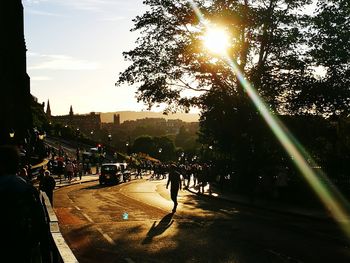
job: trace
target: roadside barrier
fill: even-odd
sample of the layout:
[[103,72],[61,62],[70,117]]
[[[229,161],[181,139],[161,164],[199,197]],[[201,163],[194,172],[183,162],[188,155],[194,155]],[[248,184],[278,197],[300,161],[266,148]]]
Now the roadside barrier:
[[48,225],[48,229],[49,241],[48,247],[49,253],[49,258],[47,263],[78,263],[78,261],[69,247],[66,242],[60,231],[57,217],[55,213],[45,192],[40,191],[40,199],[44,209],[46,217],[46,221]]

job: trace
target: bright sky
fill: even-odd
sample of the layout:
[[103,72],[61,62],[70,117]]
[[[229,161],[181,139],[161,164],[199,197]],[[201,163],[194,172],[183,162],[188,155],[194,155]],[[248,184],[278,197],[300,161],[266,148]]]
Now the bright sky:
[[126,68],[128,64],[122,57],[122,52],[133,48],[138,33],[129,31],[133,26],[132,19],[139,15],[143,14],[146,9],[141,0],[23,0],[25,21],[25,34],[27,49],[27,69],[31,79],[31,93],[38,98],[39,102],[46,102],[49,98],[52,114],[56,115],[68,114],[71,104],[75,113],[106,112],[125,110],[140,110],[146,108],[141,104],[137,104],[134,93],[136,89],[129,87],[115,87],[119,72]]

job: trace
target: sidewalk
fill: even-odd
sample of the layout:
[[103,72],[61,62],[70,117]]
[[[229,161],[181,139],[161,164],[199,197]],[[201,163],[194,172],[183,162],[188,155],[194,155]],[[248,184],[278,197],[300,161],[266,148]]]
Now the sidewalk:
[[[79,176],[75,177],[74,176],[70,182],[66,179],[65,178],[63,174],[61,176],[57,175],[52,175],[54,178],[56,182],[56,186],[55,189],[58,189],[62,187],[71,185],[85,183],[94,181],[98,181],[99,177],[99,175],[95,173],[95,168],[92,169],[92,174],[83,175],[81,179],[80,180]],[[34,182],[34,186],[38,187],[40,182],[36,181]]]
[[55,178],[56,184],[56,189],[66,186],[77,184],[85,183],[93,181],[98,181],[99,177],[99,175],[93,174],[86,174],[88,175],[83,175],[81,179],[80,180],[78,175],[78,177],[73,177],[71,181],[66,180],[62,174],[61,178],[61,180],[59,176],[55,175],[52,176]]
[[252,201],[250,197],[238,194],[235,194],[227,192],[222,193],[217,187],[213,186],[211,188],[211,195],[209,192],[209,187],[205,187],[204,193],[198,193],[198,188],[191,186],[187,190],[194,194],[205,196],[209,198],[215,198],[239,204],[241,204],[270,211],[287,214],[305,217],[313,219],[324,220],[330,220],[332,219],[331,215],[324,210],[319,209],[315,209],[297,206],[292,204],[283,203],[277,200],[264,200],[258,197],[253,199]]

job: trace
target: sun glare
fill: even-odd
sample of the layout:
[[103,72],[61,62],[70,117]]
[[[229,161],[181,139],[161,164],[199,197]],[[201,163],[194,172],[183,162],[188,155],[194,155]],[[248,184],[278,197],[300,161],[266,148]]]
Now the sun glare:
[[207,29],[204,35],[203,40],[205,48],[209,50],[211,52],[218,54],[222,54],[226,53],[227,49],[229,46],[229,38],[227,33],[224,29],[217,27],[210,27],[212,28],[207,28]]

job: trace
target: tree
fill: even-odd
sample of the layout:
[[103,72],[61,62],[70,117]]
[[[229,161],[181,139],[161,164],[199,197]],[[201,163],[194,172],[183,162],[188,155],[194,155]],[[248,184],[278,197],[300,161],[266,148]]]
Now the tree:
[[145,153],[150,155],[151,156],[155,156],[156,151],[157,149],[153,139],[151,136],[141,136],[137,138],[136,138],[134,142],[132,147],[132,151],[135,153]]
[[[165,111],[187,110],[193,105],[201,108],[201,129],[200,140],[203,144],[214,145],[216,149],[234,159],[244,167],[250,168],[261,163],[259,152],[268,141],[272,152],[279,152],[273,139],[265,139],[270,135],[257,110],[251,102],[242,82],[232,71],[231,67],[223,60],[206,51],[202,46],[203,35],[208,27],[220,26],[229,34],[231,44],[228,48],[227,52],[244,76],[255,88],[273,114],[321,114],[333,112],[342,112],[350,108],[348,89],[349,71],[347,52],[349,47],[342,48],[340,43],[333,51],[331,47],[334,40],[348,40],[347,27],[335,29],[336,37],[332,36],[332,26],[343,21],[348,26],[348,1],[320,1],[317,13],[314,17],[303,12],[311,0],[200,0],[192,1],[178,0],[145,0],[144,3],[149,6],[149,11],[134,19],[135,26],[132,30],[141,32],[136,48],[124,53],[124,57],[133,63],[119,76],[118,84],[126,83],[137,87],[137,98],[150,106],[163,103],[167,104]],[[325,65],[333,73],[322,79],[315,75],[317,65]],[[202,15],[197,16],[192,4],[194,2]],[[328,17],[332,17],[329,23],[323,22]],[[332,68],[339,62],[344,66]],[[328,45],[330,49],[324,49],[322,45]],[[340,51],[342,55],[331,56]]]
[[162,161],[167,161],[174,160],[176,157],[175,150],[175,146],[173,141],[167,137],[165,136],[161,136],[163,137],[154,137],[154,141],[157,147],[157,153],[156,157]]
[[144,153],[161,160],[164,161],[174,160],[176,156],[175,151],[175,147],[173,141],[169,139],[169,138],[165,136],[161,137],[141,136],[137,138],[136,138],[132,147],[132,151],[136,153]]
[[[151,8],[142,16],[136,17],[134,31],[139,30],[143,34],[137,41],[137,47],[133,50],[123,53],[126,59],[133,62],[120,76],[118,83],[136,84],[138,88],[137,97],[151,107],[155,104],[164,103],[168,105],[166,111],[174,111],[179,106],[186,110],[193,105],[202,106],[202,97],[188,96],[183,95],[185,91],[191,91],[197,94],[204,94],[218,87],[230,89],[233,96],[246,97],[237,79],[232,73],[230,67],[220,60],[214,59],[212,55],[205,51],[201,43],[207,26],[196,15],[189,1],[153,0],[143,2]],[[290,1],[286,0],[254,1],[200,1],[195,1],[205,20],[212,25],[222,25],[231,36],[232,45],[229,50],[231,57],[235,59],[239,67],[256,87],[273,109],[284,109],[285,95],[300,84],[308,73],[305,63],[305,51],[300,47],[304,44],[303,33],[300,29],[303,15],[299,15],[295,12],[312,1]]]
[[311,80],[302,85],[297,92],[295,99],[291,104],[294,110],[299,113],[308,111],[314,114],[322,115],[328,117],[332,115],[340,115],[348,112],[350,105],[350,37],[349,31],[350,23],[350,2],[346,0],[318,0],[316,14],[311,18],[308,30],[310,33],[305,36],[309,42],[309,50],[308,55],[310,59],[309,67],[317,68],[323,72],[318,77]]

